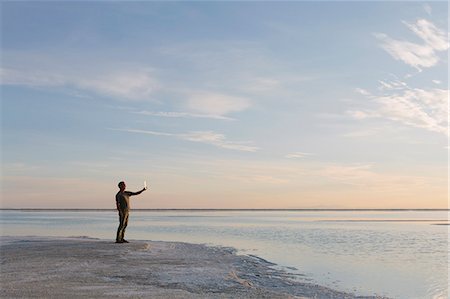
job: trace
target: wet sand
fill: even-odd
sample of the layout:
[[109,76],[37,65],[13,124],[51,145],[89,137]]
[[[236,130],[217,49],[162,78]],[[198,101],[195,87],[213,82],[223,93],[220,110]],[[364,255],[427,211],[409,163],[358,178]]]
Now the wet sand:
[[233,248],[215,247],[177,242],[133,241],[127,244],[116,244],[112,241],[88,238],[20,237],[1,237],[0,253],[1,257],[1,286],[0,297],[5,298],[325,298],[381,298],[379,297],[359,297],[314,284],[299,282],[294,275],[273,268],[273,264],[254,256],[238,255]]

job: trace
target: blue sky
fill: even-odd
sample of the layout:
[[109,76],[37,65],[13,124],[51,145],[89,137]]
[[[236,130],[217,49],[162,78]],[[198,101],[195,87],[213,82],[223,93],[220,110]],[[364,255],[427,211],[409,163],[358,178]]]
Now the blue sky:
[[113,208],[117,182],[124,179],[131,189],[138,189],[146,179],[152,190],[134,201],[134,208],[447,208],[448,96],[448,9],[445,2],[68,2],[2,2],[2,207]]

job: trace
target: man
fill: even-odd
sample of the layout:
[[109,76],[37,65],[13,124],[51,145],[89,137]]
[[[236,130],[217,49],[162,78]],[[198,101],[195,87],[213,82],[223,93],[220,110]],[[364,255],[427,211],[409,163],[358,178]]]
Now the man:
[[121,181],[118,185],[120,190],[116,195],[116,206],[119,213],[119,219],[120,223],[117,232],[116,243],[130,243],[124,239],[125,230],[127,226],[130,206],[129,201],[129,197],[140,194],[148,188],[144,187],[141,191],[135,192],[125,191],[126,187],[125,182]]

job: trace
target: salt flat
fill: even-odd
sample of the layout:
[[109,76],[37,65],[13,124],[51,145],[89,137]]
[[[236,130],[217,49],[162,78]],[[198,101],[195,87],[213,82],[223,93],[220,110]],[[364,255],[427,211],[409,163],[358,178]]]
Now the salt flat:
[[159,298],[376,298],[374,297],[358,297],[313,284],[296,281],[294,275],[272,268],[273,264],[253,256],[237,255],[235,249],[177,242],[143,241],[133,241],[127,244],[116,244],[112,241],[88,238],[20,237],[1,237],[1,289],[0,294],[2,298]]

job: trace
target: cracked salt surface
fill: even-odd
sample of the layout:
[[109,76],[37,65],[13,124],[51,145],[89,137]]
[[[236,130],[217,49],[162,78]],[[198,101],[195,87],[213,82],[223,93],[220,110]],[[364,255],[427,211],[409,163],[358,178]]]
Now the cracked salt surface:
[[116,244],[112,241],[88,238],[20,237],[1,237],[1,286],[0,297],[5,298],[27,297],[32,298],[78,298],[82,297],[95,298],[381,298],[379,297],[358,297],[348,293],[339,292],[319,285],[296,281],[292,275],[274,267],[273,263],[252,255],[237,255],[234,249],[227,247],[215,247],[177,242],[145,241],[133,241],[128,244]]

